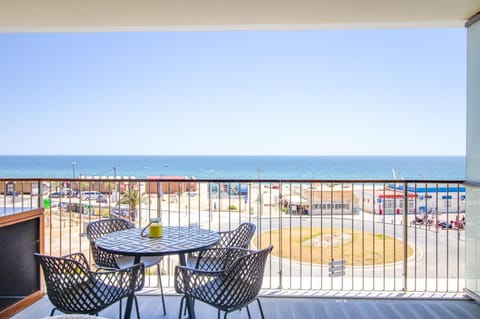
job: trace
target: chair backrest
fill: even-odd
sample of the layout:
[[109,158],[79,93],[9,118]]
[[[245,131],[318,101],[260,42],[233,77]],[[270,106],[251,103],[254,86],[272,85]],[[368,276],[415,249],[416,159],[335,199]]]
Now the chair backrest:
[[37,259],[41,265],[43,270],[46,286],[46,290],[49,298],[53,305],[62,311],[71,312],[85,313],[85,309],[83,309],[83,303],[77,301],[72,293],[68,293],[71,289],[73,283],[83,283],[89,280],[88,271],[83,264],[71,259],[36,254]]
[[235,247],[248,248],[251,240],[253,238],[256,228],[256,226],[252,223],[246,223],[248,222],[240,224],[235,230],[224,232],[219,233],[221,238],[219,242],[214,246],[217,248],[231,247]]
[[120,218],[112,218],[110,219],[104,219],[96,221],[90,222],[87,226],[87,237],[90,243],[90,246],[95,264],[99,267],[115,268],[119,268],[117,264],[115,259],[115,255],[108,253],[97,248],[95,241],[99,238],[110,233],[127,229],[134,227],[130,222],[124,219]]
[[226,273],[223,287],[219,288],[218,295],[219,300],[216,301],[221,307],[226,308],[235,307],[240,305],[247,304],[253,300],[258,294],[262,286],[265,267],[268,255],[272,252],[273,246],[270,246],[262,250],[256,251],[249,251],[246,255],[239,258],[225,271]]
[[115,272],[92,272],[89,267],[85,256],[81,252],[61,257],[50,256],[39,254],[34,254],[42,267],[45,279],[47,294],[52,304],[61,311],[67,313],[95,314],[121,299],[134,293],[137,282],[143,283],[143,265],[139,264],[127,269]]

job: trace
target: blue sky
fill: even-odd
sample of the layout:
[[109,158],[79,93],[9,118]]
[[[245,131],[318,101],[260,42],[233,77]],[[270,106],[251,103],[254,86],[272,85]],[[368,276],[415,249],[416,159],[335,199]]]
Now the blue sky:
[[285,31],[124,33],[0,34],[0,72],[1,142],[0,155],[17,154],[238,155],[465,155],[466,91],[466,29],[404,29],[390,30]]

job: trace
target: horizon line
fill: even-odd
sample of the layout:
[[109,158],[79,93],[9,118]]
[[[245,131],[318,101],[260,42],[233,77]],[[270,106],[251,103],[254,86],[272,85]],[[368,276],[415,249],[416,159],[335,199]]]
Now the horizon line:
[[176,157],[180,156],[191,157],[197,156],[214,157],[466,157],[466,154],[458,155],[460,154],[372,154],[351,154],[347,155],[333,154],[326,155],[316,154],[294,154],[296,155],[288,154],[0,154],[0,156],[132,156],[130,157],[139,156],[146,157],[150,156],[154,157],[155,156]]

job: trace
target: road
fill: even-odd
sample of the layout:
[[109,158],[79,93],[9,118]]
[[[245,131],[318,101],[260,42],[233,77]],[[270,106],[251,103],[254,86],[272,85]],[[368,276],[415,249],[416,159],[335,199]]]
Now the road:
[[[416,248],[407,263],[407,290],[426,291],[434,291],[461,290],[464,276],[464,231],[438,229],[434,227],[427,229],[423,226],[413,226],[408,223],[407,241],[410,246]],[[329,277],[328,266],[324,265],[297,262],[272,256],[266,270],[267,275],[272,274],[270,284],[272,288],[280,285],[284,288],[368,290],[386,290],[399,291],[403,286],[403,262],[398,262],[394,264],[383,264],[380,259],[375,265],[361,265],[347,266],[343,277]],[[386,216],[384,220],[366,213],[353,216],[336,216],[332,218],[328,216],[292,216],[288,215],[267,217],[226,212],[206,212],[190,211],[189,214],[174,212],[170,213],[170,223],[179,224],[193,223],[208,228],[224,230],[236,227],[242,221],[253,221],[257,226],[257,233],[281,228],[296,227],[323,227],[342,228],[342,219],[344,230],[358,230],[403,239],[402,216]]]

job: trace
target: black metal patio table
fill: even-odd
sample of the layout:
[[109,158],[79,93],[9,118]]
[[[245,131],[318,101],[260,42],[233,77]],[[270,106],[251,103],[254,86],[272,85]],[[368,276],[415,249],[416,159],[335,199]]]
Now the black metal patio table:
[[[164,226],[162,237],[158,238],[141,237],[141,228],[134,228],[111,233],[100,238],[95,241],[98,248],[107,252],[122,255],[134,257],[134,263],[139,263],[142,256],[161,256],[175,254],[179,255],[180,265],[185,266],[186,262],[185,254],[196,251],[208,248],[216,244],[220,239],[218,232],[206,229],[194,227],[170,226]],[[191,299],[187,297],[186,301],[189,318],[195,319],[195,314],[193,310],[193,304]],[[129,319],[131,315],[133,296],[128,298],[124,318]]]

